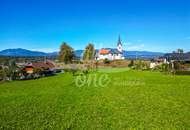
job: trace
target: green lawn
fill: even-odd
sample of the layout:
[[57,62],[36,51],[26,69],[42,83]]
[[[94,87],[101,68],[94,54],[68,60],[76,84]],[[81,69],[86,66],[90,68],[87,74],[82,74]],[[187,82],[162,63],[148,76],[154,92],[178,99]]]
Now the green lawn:
[[[131,129],[190,129],[190,76],[174,76],[153,72],[145,72],[122,69],[122,71],[116,69],[110,73],[111,69],[108,70],[95,72],[88,75],[89,78],[85,77],[80,78],[69,73],[61,74],[53,77],[49,77],[36,80],[24,81],[18,81],[0,84],[0,129],[32,129],[30,130],[38,129],[53,129],[57,130],[62,129],[110,129],[114,130]],[[74,82],[79,80],[79,81],[83,82],[85,78],[90,81],[80,87]],[[100,83],[98,82],[104,80]]]

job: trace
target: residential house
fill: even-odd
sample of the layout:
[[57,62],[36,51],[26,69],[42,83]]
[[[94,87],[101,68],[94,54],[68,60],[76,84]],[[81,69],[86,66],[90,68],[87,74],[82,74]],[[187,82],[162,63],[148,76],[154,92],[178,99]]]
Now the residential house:
[[167,63],[166,59],[163,57],[159,57],[159,58],[151,60],[150,65],[150,69],[156,68],[155,67],[160,65],[164,63]]
[[172,68],[174,69],[189,70],[190,72],[190,52],[186,53],[169,53],[164,55],[165,58],[167,62],[172,64]]
[[52,61],[46,60],[48,61],[40,62],[34,62],[25,66],[24,71],[25,69],[26,73],[30,74],[34,73],[34,70],[37,69],[43,71],[47,70],[50,71],[54,71],[55,67],[56,67],[54,63]]

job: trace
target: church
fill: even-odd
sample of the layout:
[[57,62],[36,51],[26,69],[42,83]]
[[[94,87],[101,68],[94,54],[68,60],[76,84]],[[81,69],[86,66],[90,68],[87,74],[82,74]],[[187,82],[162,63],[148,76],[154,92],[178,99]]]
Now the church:
[[120,36],[119,36],[117,44],[117,48],[112,49],[114,48],[104,48],[100,49],[97,56],[97,60],[102,60],[106,59],[111,60],[116,60],[125,59],[123,53],[122,44]]

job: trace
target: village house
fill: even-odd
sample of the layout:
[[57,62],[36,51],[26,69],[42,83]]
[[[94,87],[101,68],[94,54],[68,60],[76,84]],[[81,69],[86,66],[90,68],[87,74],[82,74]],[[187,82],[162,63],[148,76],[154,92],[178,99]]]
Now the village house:
[[190,71],[190,52],[186,53],[169,53],[164,55],[165,58],[167,62],[172,64],[172,68],[176,68],[184,70],[186,70]]
[[123,53],[122,45],[121,40],[119,35],[118,43],[117,44],[117,48],[114,49],[110,48],[104,48],[100,49],[96,57],[97,60],[102,60],[106,59],[111,60],[116,60],[125,59]]
[[186,53],[168,53],[163,56],[158,58],[151,61],[150,66],[151,69],[155,68],[155,67],[160,65],[163,64],[171,64],[172,66],[172,68],[176,68],[176,64],[178,64],[179,68],[180,70],[180,68],[184,70],[190,70],[190,52]]
[[55,69],[55,64],[52,62],[48,60],[47,61],[41,62],[34,62],[25,66],[24,71],[25,69],[26,73],[30,74],[34,73],[34,70],[37,69],[43,71],[47,70],[50,71],[54,71]]
[[160,65],[164,63],[169,64],[169,63],[166,59],[165,57],[161,57],[151,60],[150,65],[150,69],[156,68],[155,67]]

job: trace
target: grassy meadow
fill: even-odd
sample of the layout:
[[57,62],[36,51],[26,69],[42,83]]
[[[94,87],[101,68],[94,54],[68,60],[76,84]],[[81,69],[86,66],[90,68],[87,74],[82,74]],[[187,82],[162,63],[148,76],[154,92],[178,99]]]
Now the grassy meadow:
[[110,69],[102,69],[96,72],[92,72],[86,76],[73,76],[69,73],[60,74],[56,76],[43,78],[35,80],[9,82],[0,84],[0,129],[25,129],[37,130],[42,129],[68,129],[66,130],[75,129],[77,130],[82,129],[110,129],[115,130],[130,129],[190,129],[190,76],[180,76],[166,75],[155,72],[137,71],[126,69]]

